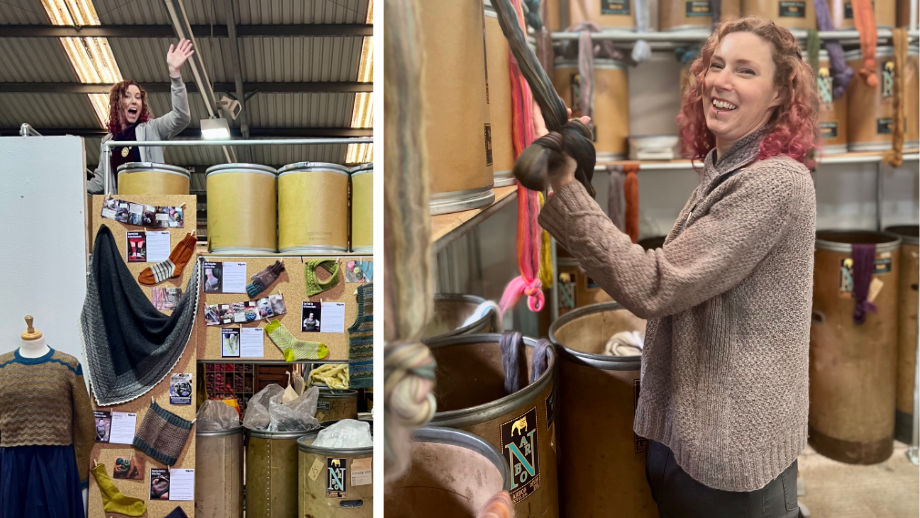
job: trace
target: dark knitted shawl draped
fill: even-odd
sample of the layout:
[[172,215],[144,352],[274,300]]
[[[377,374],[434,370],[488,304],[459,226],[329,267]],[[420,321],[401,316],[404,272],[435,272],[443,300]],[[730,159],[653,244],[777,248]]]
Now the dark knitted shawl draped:
[[514,165],[513,173],[525,188],[542,191],[548,187],[548,170],[559,170],[564,164],[564,154],[572,157],[576,163],[575,178],[583,184],[593,198],[595,191],[591,184],[596,158],[590,129],[578,120],[569,120],[564,103],[555,91],[549,78],[541,66],[535,54],[529,47],[514,8],[509,0],[492,0],[503,33],[522,74],[531,88],[535,100],[540,107],[549,133],[535,141],[521,153]]
[[196,314],[199,293],[200,271],[196,262],[186,289],[172,314],[168,316],[158,311],[143,292],[122,258],[109,228],[102,225],[96,237],[91,261],[86,296],[81,314],[81,335],[87,375],[94,397],[100,407],[128,402],[146,393],[166,377],[182,355],[191,334]]

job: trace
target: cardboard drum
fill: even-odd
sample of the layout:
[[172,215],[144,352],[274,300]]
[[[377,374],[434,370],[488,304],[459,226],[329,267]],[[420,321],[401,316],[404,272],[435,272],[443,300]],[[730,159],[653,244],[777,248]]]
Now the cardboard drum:
[[262,432],[247,430],[248,442],[246,461],[246,518],[289,518],[296,515],[298,508],[298,447],[297,440],[309,432]]
[[789,29],[817,29],[816,15],[812,0],[741,0],[741,6],[742,16],[757,16],[771,20],[777,25]]
[[907,444],[912,442],[914,423],[914,402],[916,387],[915,378],[916,374],[918,319],[918,277],[920,277],[920,265],[918,247],[920,243],[920,228],[916,225],[887,227],[885,231],[900,236],[902,240],[900,251],[900,261],[898,319],[897,388],[895,426],[895,439]]
[[348,169],[338,164],[314,162],[302,162],[285,166],[278,171],[278,211],[279,247],[281,253],[335,253],[347,251],[348,228]]
[[195,512],[197,518],[243,518],[243,427],[221,431],[201,431],[196,428],[196,443]]
[[369,518],[373,516],[373,447],[342,449],[325,448],[312,446],[319,432],[314,430],[297,440],[299,469],[298,484],[298,516],[314,518]]
[[819,101],[819,126],[823,153],[829,155],[847,152],[847,94],[836,100],[833,99],[833,78],[830,71],[830,61],[828,52],[822,49],[819,54],[819,67],[816,78]]
[[514,154],[512,136],[512,99],[509,60],[510,47],[500,28],[496,13],[490,1],[485,0],[485,26],[489,89],[489,102],[492,127],[493,167],[494,183],[495,187],[514,185],[515,181],[512,171],[514,163]]
[[188,195],[190,190],[190,174],[188,170],[177,166],[147,162],[129,162],[117,167],[117,181],[118,193],[126,195]]
[[373,163],[358,165],[351,170],[351,198],[350,202],[351,214],[351,251],[359,253],[373,253],[373,180],[374,176]]
[[277,181],[276,170],[266,166],[251,164],[224,164],[208,168],[207,173],[208,248],[210,252],[225,253],[277,252]]

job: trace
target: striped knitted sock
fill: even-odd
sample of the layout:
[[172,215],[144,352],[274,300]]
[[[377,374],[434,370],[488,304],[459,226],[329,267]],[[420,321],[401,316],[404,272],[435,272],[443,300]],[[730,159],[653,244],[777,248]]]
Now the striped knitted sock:
[[186,265],[192,257],[197,240],[192,234],[188,234],[172,251],[167,260],[147,268],[140,273],[138,280],[141,284],[148,285],[155,285],[174,277],[180,277]]
[[274,264],[255,274],[251,278],[252,282],[246,286],[246,290],[250,298],[254,299],[274,282],[285,268],[281,261],[276,261]]
[[305,360],[316,360],[325,358],[329,352],[328,348],[324,343],[318,342],[310,342],[297,339],[291,335],[289,331],[276,319],[271,322],[265,327],[265,331],[276,345],[283,353],[286,361]]

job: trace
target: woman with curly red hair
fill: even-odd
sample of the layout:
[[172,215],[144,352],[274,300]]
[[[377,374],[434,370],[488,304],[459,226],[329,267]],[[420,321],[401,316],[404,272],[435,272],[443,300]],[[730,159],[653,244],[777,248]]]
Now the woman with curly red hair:
[[[103,137],[100,149],[100,162],[87,186],[88,194],[102,194],[104,187],[103,165],[101,161],[105,142],[110,140],[123,141],[138,141],[167,140],[176,136],[187,127],[191,119],[187,93],[180,71],[181,67],[194,52],[190,40],[183,39],[176,45],[170,45],[166,58],[171,80],[172,111],[158,118],[153,118],[149,106],[146,92],[135,80],[126,80],[116,84],[111,88],[109,101],[108,134]],[[113,148],[110,163],[109,185],[113,193],[117,193],[117,168],[124,163],[133,162],[144,162],[165,163],[163,147],[141,147],[129,146]]]
[[[817,138],[817,97],[814,77],[791,33],[767,20],[750,17],[722,24],[711,36],[691,68],[692,81],[685,94],[684,105],[677,119],[685,150],[702,162],[701,180],[661,248],[645,251],[617,229],[574,176],[575,160],[549,173],[553,191],[538,220],[613,298],[636,315],[648,319],[642,357],[642,384],[633,429],[650,442],[645,472],[661,518],[770,517],[795,518],[798,514],[796,491],[797,457],[808,440],[808,370],[816,208],[814,187],[806,163]],[[538,135],[547,133],[538,116]]]

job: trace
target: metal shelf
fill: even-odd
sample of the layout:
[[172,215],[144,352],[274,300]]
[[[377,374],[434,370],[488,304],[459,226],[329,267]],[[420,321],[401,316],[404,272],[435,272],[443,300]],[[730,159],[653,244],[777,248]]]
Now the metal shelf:
[[[665,31],[638,33],[631,30],[606,28],[601,32],[590,33],[594,40],[608,40],[618,42],[634,42],[640,40],[650,42],[664,43],[705,41],[711,35],[711,31],[706,29],[697,29],[678,31]],[[840,31],[819,31],[819,36],[822,40],[829,39],[846,41],[851,40],[859,41],[859,32],[855,30],[844,30]],[[581,32],[554,32],[550,35],[553,41],[579,40]],[[877,34],[879,39],[891,39],[893,30],[879,28]],[[807,40],[807,31],[800,29],[790,29],[791,33],[798,39]],[[909,30],[908,34],[910,38],[917,39],[920,35],[920,30]]]
[[[839,164],[874,163],[882,162],[882,152],[857,152],[826,156],[818,160],[818,164],[834,165]],[[680,160],[662,161],[639,161],[640,166],[640,170],[685,170],[692,169],[691,162],[685,158]],[[633,163],[637,161],[615,161],[611,162],[598,163],[595,167],[595,172],[601,172],[606,171],[606,165]],[[920,153],[913,151],[904,153],[903,158],[904,162],[920,160]]]

